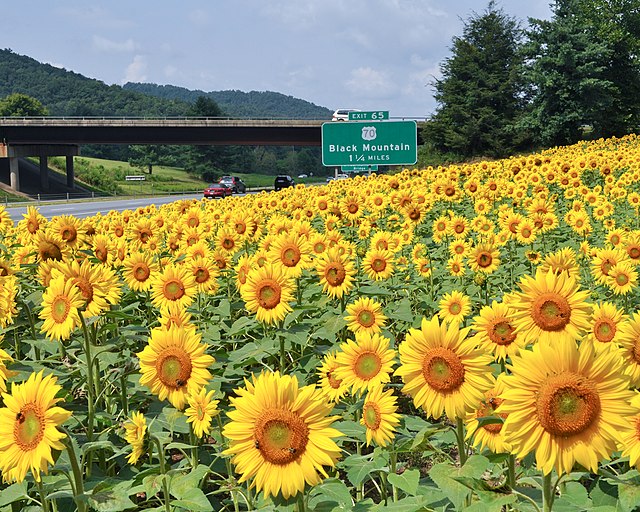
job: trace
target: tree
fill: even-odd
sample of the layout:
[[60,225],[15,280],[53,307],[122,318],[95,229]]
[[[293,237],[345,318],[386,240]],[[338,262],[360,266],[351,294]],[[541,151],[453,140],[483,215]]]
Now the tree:
[[438,150],[460,154],[466,157],[477,155],[504,156],[524,141],[513,128],[522,112],[524,103],[524,88],[521,77],[522,59],[519,51],[523,32],[515,19],[509,17],[491,1],[483,15],[474,14],[464,22],[463,36],[453,38],[452,56],[446,59],[441,66],[442,78],[435,81],[435,98],[439,106],[431,121],[425,127],[425,134]]
[[17,93],[13,93],[1,100],[0,101],[0,116],[6,117],[13,116],[48,116],[48,111],[39,100],[25,94]]
[[[232,153],[228,147],[216,145],[200,145],[196,146],[191,146],[185,153],[185,159],[187,164],[187,168],[192,172],[200,176],[206,181],[213,181],[222,174],[233,162],[233,157]],[[186,114],[193,117],[221,117],[225,114],[215,101],[205,96],[199,96]]]
[[605,33],[619,25],[615,18],[601,12],[605,5],[614,3],[606,0],[555,0],[552,10],[554,15],[551,20],[530,19],[531,28],[528,33],[529,41],[525,50],[527,58],[527,75],[533,88],[533,97],[529,114],[525,117],[521,126],[531,129],[536,133],[538,143],[545,145],[561,145],[574,143],[582,138],[586,127],[596,137],[625,133],[637,114],[638,92],[638,69],[633,57],[628,51],[622,56],[615,56],[617,47],[626,46],[627,50],[631,49],[631,37],[625,43],[620,36]]

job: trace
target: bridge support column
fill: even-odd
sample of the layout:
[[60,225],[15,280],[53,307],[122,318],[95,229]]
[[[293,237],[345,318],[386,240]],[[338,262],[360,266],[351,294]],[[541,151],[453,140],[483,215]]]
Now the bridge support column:
[[47,155],[42,151],[39,156],[40,166],[40,175],[41,187],[44,191],[48,192],[50,189],[49,182],[49,178],[48,159]]
[[67,187],[74,189],[74,163],[73,156],[67,155],[66,158],[66,171]]
[[19,191],[20,187],[19,172],[19,166],[18,157],[9,157],[10,177],[10,185],[11,189],[15,191]]

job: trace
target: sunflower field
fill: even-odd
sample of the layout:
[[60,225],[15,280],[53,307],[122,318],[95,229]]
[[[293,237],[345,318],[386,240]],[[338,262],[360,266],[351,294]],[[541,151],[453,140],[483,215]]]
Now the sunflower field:
[[46,220],[33,206],[15,225],[3,208],[0,213],[0,512],[9,511],[343,511],[633,511],[640,499],[640,328],[638,268],[640,261],[640,138],[630,135],[495,161],[399,172],[213,201],[192,200],[81,219],[65,215]]

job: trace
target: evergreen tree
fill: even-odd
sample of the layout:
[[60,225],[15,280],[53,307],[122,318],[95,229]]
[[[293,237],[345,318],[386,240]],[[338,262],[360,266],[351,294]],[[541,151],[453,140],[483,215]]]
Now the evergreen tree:
[[581,0],[555,0],[552,20],[530,19],[531,29],[528,34],[529,42],[525,50],[528,60],[527,75],[532,85],[534,94],[529,113],[521,125],[534,131],[538,143],[545,145],[561,145],[574,143],[583,137],[585,130],[591,130],[595,136],[605,135],[610,129],[608,116],[614,115],[613,125],[619,124],[620,118],[614,113],[621,111],[616,106],[617,88],[610,75],[610,63],[613,56],[613,47],[608,41],[598,38],[598,30],[594,24],[587,21],[580,7]]
[[426,127],[426,136],[439,151],[456,153],[466,157],[477,155],[504,156],[523,143],[523,137],[512,129],[522,112],[524,100],[521,76],[522,58],[519,51],[523,32],[515,19],[509,17],[491,1],[483,15],[474,14],[465,21],[462,37],[453,38],[452,56],[446,59],[441,66],[442,78],[435,81],[435,98],[439,105],[435,115]]

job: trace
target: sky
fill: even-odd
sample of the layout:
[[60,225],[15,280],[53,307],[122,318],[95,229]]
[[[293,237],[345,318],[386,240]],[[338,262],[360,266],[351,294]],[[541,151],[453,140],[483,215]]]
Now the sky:
[[[111,85],[138,82],[172,85],[205,92],[222,90],[273,91],[299,98],[330,109],[388,110],[391,117],[427,117],[438,107],[433,97],[433,81],[440,76],[440,65],[449,56],[453,37],[462,35],[464,21],[474,13],[484,13],[489,1],[469,0],[181,0],[111,0],[107,1],[47,0],[3,1],[0,47]],[[550,18],[550,0],[497,0],[497,6],[526,26],[529,18]]]

